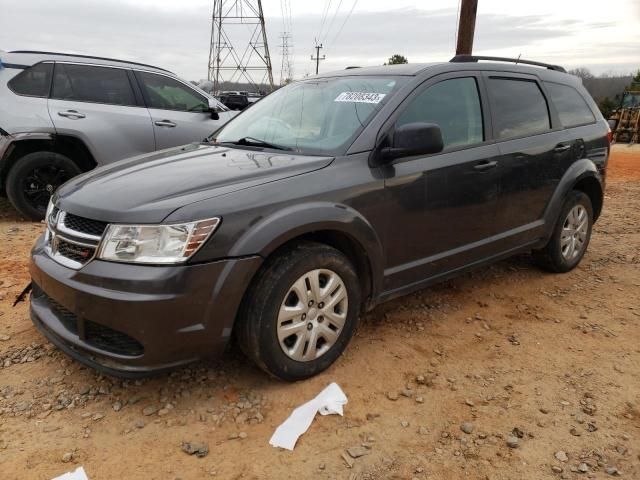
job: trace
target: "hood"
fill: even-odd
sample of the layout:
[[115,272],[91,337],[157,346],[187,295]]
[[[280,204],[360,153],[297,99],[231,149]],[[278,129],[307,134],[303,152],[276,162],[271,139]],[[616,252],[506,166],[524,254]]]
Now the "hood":
[[334,157],[303,156],[286,152],[267,152],[200,144],[191,144],[185,146],[152,153],[113,163],[76,177],[63,185],[55,194],[55,202],[58,207],[79,216],[107,222],[124,222],[159,223],[176,209],[193,203],[323,168],[331,163]]

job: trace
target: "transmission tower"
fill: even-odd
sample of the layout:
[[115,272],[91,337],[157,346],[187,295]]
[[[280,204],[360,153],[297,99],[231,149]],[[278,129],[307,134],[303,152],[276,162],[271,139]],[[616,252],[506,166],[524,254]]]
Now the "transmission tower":
[[219,93],[225,82],[249,83],[256,91],[266,86],[270,90],[274,90],[271,61],[268,46],[261,0],[214,0],[209,60],[208,65],[208,79],[214,83],[214,92]]
[[282,59],[280,75],[280,85],[284,85],[293,79],[293,70],[290,55],[290,48],[294,46],[289,43],[291,39],[291,35],[287,32],[282,32],[280,38],[282,42],[279,46],[281,49],[281,59]]

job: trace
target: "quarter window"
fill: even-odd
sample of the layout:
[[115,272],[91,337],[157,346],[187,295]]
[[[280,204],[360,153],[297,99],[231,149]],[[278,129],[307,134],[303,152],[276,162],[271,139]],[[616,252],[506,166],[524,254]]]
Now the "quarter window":
[[40,97],[48,97],[50,86],[53,63],[39,63],[21,72],[8,83],[9,88],[15,93],[20,95]]
[[70,64],[56,63],[52,97],[58,99],[63,100],[109,104],[115,105],[132,106],[136,105],[135,97],[129,81],[127,73],[124,69]]
[[137,72],[141,81],[146,94],[148,105],[150,108],[191,112],[206,112],[209,110],[208,101],[194,90],[176,80],[165,76],[142,72]]
[[396,127],[405,124],[419,122],[437,124],[441,130],[445,149],[480,143],[483,141],[483,126],[481,109],[477,86],[475,79],[470,77],[445,80],[429,87],[412,100],[406,109],[400,116],[396,123]]
[[595,117],[584,99],[577,90],[570,86],[553,83],[545,83],[547,89],[558,113],[562,125],[567,128],[591,123],[595,122]]
[[550,129],[550,119],[545,98],[536,82],[527,80],[498,78],[489,78],[488,87],[491,101],[495,135],[500,139],[505,139],[542,133]]

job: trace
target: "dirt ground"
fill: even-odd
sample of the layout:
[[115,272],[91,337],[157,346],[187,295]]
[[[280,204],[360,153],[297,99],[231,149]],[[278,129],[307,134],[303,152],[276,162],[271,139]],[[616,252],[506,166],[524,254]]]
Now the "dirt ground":
[[[90,479],[374,479],[516,479],[640,477],[640,149],[617,145],[611,158],[604,212],[595,227],[590,249],[578,269],[565,275],[550,275],[535,268],[526,254],[378,307],[366,316],[348,350],[332,368],[312,380],[288,385],[268,377],[233,350],[220,359],[144,381],[125,382],[96,374],[74,362],[46,342],[30,323],[27,303],[11,304],[28,281],[27,253],[43,225],[23,222],[5,201],[0,208],[0,479],[49,479],[83,465]],[[296,406],[312,398],[331,382],[337,382],[349,397],[344,416],[318,416],[293,452],[276,449],[267,443],[273,431]],[[202,458],[181,451],[182,441],[207,443],[209,452]],[[365,455],[352,460],[344,451],[363,444]]]

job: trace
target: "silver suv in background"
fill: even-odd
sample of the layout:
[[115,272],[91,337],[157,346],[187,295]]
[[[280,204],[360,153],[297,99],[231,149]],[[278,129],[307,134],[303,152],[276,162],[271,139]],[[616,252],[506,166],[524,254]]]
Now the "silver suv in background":
[[26,51],[0,52],[0,189],[23,215],[32,219],[43,219],[50,196],[57,187],[73,176],[111,162],[149,152],[203,140],[236,114],[203,91],[166,70],[148,65],[105,58],[55,53]]

